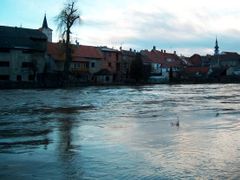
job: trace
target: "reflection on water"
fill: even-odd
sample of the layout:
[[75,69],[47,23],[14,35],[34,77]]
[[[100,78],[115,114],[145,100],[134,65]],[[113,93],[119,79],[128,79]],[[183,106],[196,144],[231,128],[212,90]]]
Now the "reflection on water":
[[[240,104],[239,85],[231,84],[227,85],[165,85],[134,87],[91,87],[78,89],[56,90],[8,90],[0,91],[0,177],[4,179],[98,179],[190,179],[195,178],[218,179],[239,179],[240,155]],[[180,118],[180,127],[170,126]]]

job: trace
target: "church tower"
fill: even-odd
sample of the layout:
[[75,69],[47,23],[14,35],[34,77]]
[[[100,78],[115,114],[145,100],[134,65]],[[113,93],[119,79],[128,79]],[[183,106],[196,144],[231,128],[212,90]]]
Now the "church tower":
[[215,55],[219,55],[219,50],[218,41],[216,37],[215,47],[214,54]]
[[48,38],[48,42],[52,42],[52,32],[53,30],[48,27],[47,18],[46,17],[46,13],[43,20],[42,26],[39,30],[44,33],[47,37]]

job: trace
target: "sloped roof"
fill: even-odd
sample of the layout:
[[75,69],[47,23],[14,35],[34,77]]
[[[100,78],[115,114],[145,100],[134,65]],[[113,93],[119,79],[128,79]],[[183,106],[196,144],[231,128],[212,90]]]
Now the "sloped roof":
[[46,19],[46,14],[45,14],[42,26],[42,28],[46,28],[47,29],[48,28],[47,17]]
[[[72,55],[73,61],[80,61],[88,59],[94,59],[99,60],[103,58],[101,51],[97,48],[93,46],[86,46],[82,45],[76,46],[78,45],[72,45]],[[50,43],[49,41],[48,46],[48,54],[52,56],[55,60],[64,61],[65,57],[65,51],[64,44],[60,43]]]
[[141,53],[143,56],[143,61],[146,62],[151,62],[160,64],[164,67],[181,67],[182,65],[180,58],[175,54],[174,54],[163,52],[156,50],[149,51],[147,50],[143,50],[145,51],[141,51]]
[[220,60],[239,60],[240,62],[240,55],[238,53],[234,52],[223,52],[220,56]]
[[0,48],[15,49],[23,49],[39,51],[45,51],[46,49],[47,43],[47,37],[43,33],[38,30],[32,29],[20,28],[16,27],[0,26]]
[[240,61],[240,55],[238,53],[234,52],[222,52],[221,54],[213,56],[210,57],[211,60],[217,60],[219,59],[221,61],[226,61],[231,60]]
[[109,48],[105,46],[101,47],[99,47],[101,51],[106,52],[119,52],[119,51],[113,48]]
[[73,45],[73,55],[72,53],[73,58],[76,57],[89,58],[98,59],[102,59],[103,57],[103,56],[100,50],[97,48],[93,46],[78,45],[80,46],[75,45],[74,47]]
[[42,27],[38,29],[41,31],[44,29],[48,29],[52,31],[54,31],[48,27],[47,18],[46,19],[46,15],[45,13],[44,19],[42,25]]
[[121,50],[121,52],[120,50],[121,54],[126,56],[130,56],[134,57],[136,54],[136,52],[127,50]]
[[201,66],[201,56],[197,54],[195,54],[189,58],[189,63],[193,66]]
[[52,43],[48,42],[47,47],[47,51],[48,55],[50,55],[54,60],[63,61],[64,61],[65,57],[65,51],[64,47],[62,43]]

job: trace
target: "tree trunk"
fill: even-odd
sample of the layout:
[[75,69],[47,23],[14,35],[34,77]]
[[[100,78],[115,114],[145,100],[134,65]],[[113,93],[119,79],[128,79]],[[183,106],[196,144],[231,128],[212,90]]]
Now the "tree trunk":
[[66,40],[65,49],[66,47],[65,51],[66,55],[65,53],[65,57],[64,72],[67,79],[69,76],[70,67],[71,63],[71,58],[72,60],[71,56],[71,52],[70,41],[70,28],[68,28],[66,34]]

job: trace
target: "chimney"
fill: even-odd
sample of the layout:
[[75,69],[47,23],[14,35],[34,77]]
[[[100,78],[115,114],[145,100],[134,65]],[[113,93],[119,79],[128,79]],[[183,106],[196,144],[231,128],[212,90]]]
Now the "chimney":
[[122,51],[122,46],[120,46],[120,51]]
[[130,52],[132,52],[132,48],[130,48]]
[[174,51],[174,55],[176,55],[176,51]]
[[156,46],[153,46],[153,49],[151,50],[155,51],[156,50]]
[[163,53],[163,50],[161,48],[161,53]]
[[76,40],[75,42],[78,47],[80,45],[78,41]]
[[164,53],[166,53],[166,50],[164,50]]

